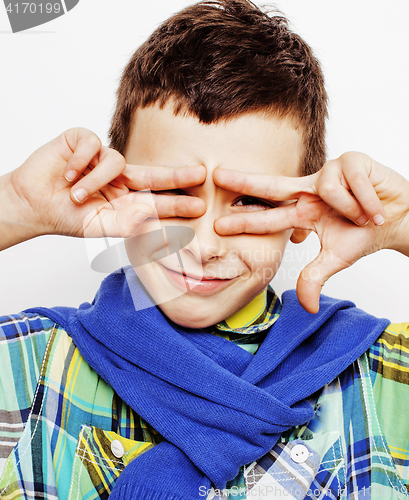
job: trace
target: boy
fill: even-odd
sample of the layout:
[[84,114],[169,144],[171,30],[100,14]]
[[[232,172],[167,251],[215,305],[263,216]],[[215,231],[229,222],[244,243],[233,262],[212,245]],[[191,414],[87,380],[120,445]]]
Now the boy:
[[[318,63],[304,42],[289,31],[283,18],[266,16],[246,0],[199,3],[168,20],[135,54],[124,73],[118,93],[118,103],[110,133],[112,150],[102,146],[97,136],[84,129],[71,129],[33,154],[20,168],[0,179],[2,249],[41,234],[127,237],[127,252],[133,267],[115,273],[105,280],[93,304],[83,304],[77,311],[61,308],[25,312],[2,319],[2,454],[4,471],[0,481],[1,498],[110,498],[176,499],[225,498],[405,498],[408,479],[405,464],[407,410],[393,411],[407,395],[405,356],[408,346],[406,325],[391,325],[356,310],[350,303],[323,298],[318,308],[319,291],[325,279],[370,252],[389,247],[408,255],[408,182],[396,173],[360,153],[350,153],[325,164],[324,132],[326,96]],[[323,247],[318,259],[304,270],[298,283],[299,306],[293,291],[283,295],[283,305],[267,285],[277,270],[288,238],[300,243],[312,229],[319,235]],[[153,211],[169,226],[194,229],[195,238],[184,242],[185,231],[175,253],[162,257],[168,242],[148,238],[158,226]],[[150,262],[141,267],[141,256]]]

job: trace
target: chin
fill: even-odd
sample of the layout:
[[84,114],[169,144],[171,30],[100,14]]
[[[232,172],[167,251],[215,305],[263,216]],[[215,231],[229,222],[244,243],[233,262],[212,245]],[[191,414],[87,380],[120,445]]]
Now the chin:
[[179,310],[173,311],[169,311],[163,304],[158,306],[166,316],[168,318],[175,323],[180,326],[188,328],[197,329],[203,329],[213,325],[221,320],[217,318],[210,312],[203,312],[203,314],[198,314],[197,310],[195,315],[191,314],[187,315],[186,313]]

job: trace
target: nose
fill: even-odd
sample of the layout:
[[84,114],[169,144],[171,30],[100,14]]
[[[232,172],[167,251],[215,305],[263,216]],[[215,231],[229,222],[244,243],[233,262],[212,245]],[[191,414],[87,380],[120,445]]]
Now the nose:
[[196,238],[189,243],[183,250],[187,254],[194,258],[198,262],[203,264],[204,263],[216,260],[218,258],[223,257],[227,254],[226,243],[226,238],[217,234],[214,229],[214,222],[216,217],[212,210],[208,210],[203,216],[193,221],[191,227],[195,232]]

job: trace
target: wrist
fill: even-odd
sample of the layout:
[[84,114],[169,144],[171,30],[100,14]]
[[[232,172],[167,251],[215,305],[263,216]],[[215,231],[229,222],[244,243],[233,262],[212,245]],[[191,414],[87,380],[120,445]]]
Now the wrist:
[[0,177],[0,251],[22,242],[33,238],[42,234],[37,231],[35,221],[32,212],[26,203],[21,199],[13,188],[12,177],[12,172]]
[[409,257],[409,212],[400,222],[398,231],[393,239],[393,244],[388,247]]
[[404,191],[403,196],[399,197],[404,201],[397,215],[397,219],[390,222],[389,237],[390,244],[385,247],[399,252],[409,257],[409,182],[405,179],[403,183]]

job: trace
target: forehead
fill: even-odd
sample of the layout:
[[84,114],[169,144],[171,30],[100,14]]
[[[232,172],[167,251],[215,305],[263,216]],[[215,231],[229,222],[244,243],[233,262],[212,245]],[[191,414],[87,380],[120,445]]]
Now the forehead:
[[200,123],[198,119],[190,115],[180,113],[175,116],[172,104],[166,104],[162,109],[157,104],[135,110],[130,136],[125,153],[125,157],[128,164],[167,166],[175,167],[191,165],[204,165],[210,171],[219,167],[251,173],[292,176],[299,175],[303,153],[303,140],[301,128],[296,128],[290,119],[259,113],[249,113],[240,115],[236,118],[211,124]]

